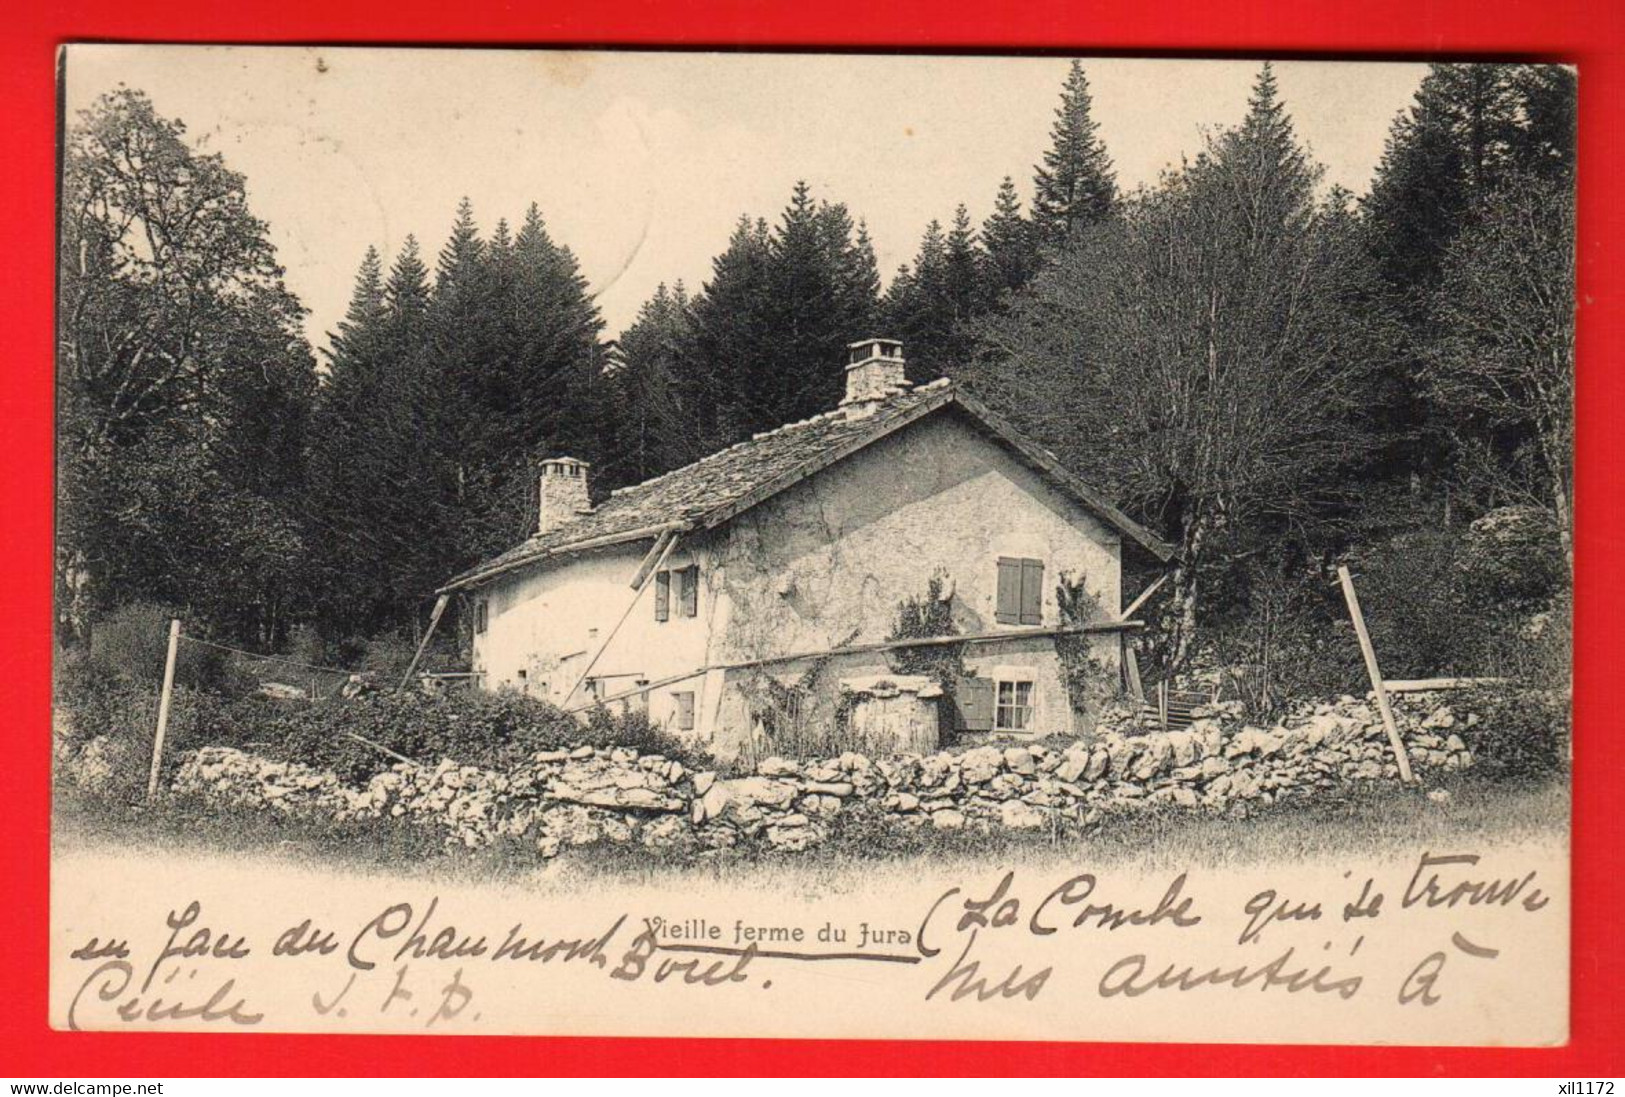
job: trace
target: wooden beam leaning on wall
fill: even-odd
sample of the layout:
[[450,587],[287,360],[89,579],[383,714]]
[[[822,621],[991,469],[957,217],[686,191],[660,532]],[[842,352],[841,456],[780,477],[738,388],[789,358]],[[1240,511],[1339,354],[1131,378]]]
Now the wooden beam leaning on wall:
[[[1131,696],[1144,703],[1145,697],[1137,656],[1130,638],[1125,635],[1122,639],[1122,662],[1124,669],[1124,679]],[[1164,573],[1140,593],[1119,615],[1118,622],[1125,622],[1153,596],[1163,585],[1169,577],[1168,573]]]
[[1119,621],[1126,621],[1152,597],[1168,579],[1168,574],[1165,573],[1143,590],[1119,615]]
[[449,602],[449,594],[443,593],[438,595],[432,611],[428,626],[405,672],[399,688],[403,691],[409,687],[418,666]]
[[561,700],[567,706],[571,698],[586,680],[605,651],[638,603],[643,589],[648,585],[649,581],[665,562],[677,544],[678,536],[675,531],[667,530],[658,536],[637,569],[631,582],[633,594],[621,616],[593,653],[580,674]]

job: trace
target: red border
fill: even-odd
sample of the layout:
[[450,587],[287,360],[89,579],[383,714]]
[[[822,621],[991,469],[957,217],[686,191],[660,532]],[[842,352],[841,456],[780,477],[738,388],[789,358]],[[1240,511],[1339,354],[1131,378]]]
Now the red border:
[[[1190,0],[1122,4],[1080,3],[1046,12],[1029,0],[843,0],[818,6],[655,0],[560,4],[448,5],[439,0],[243,0],[229,5],[210,0],[76,0],[13,10],[0,46],[0,88],[8,135],[0,198],[6,261],[0,264],[0,306],[9,374],[0,388],[0,501],[5,517],[6,611],[0,618],[0,710],[13,715],[12,748],[0,772],[10,887],[0,909],[7,1000],[0,1021],[0,1073],[39,1077],[236,1075],[710,1073],[1184,1074],[1620,1076],[1622,952],[1608,939],[1622,902],[1621,754],[1609,705],[1623,601],[1607,555],[1625,542],[1625,509],[1617,506],[1624,434],[1610,420],[1625,401],[1621,312],[1621,104],[1625,104],[1625,6],[1603,0],[1373,0],[1336,4]],[[437,42],[885,48],[1316,55],[1344,52],[1425,58],[1443,53],[1541,57],[1577,62],[1581,73],[1580,295],[1576,740],[1572,1044],[1553,1050],[1263,1047],[806,1041],[235,1036],[55,1033],[46,1027],[49,577],[51,536],[51,343],[54,143],[53,49],[70,39],[275,42]]]

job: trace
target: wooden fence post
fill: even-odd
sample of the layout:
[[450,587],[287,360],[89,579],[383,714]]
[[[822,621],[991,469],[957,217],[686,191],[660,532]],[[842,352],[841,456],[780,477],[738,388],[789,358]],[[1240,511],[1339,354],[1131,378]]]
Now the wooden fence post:
[[1343,592],[1358,638],[1386,732],[1396,759],[1402,782],[1412,783],[1414,779],[1405,747],[1400,735],[1390,706],[1374,648],[1368,633],[1349,571],[1346,566],[1339,565],[1338,573]]
[[166,660],[146,795],[149,800],[155,795],[159,781],[164,742],[170,712],[181,627],[181,619],[172,619],[170,625]]

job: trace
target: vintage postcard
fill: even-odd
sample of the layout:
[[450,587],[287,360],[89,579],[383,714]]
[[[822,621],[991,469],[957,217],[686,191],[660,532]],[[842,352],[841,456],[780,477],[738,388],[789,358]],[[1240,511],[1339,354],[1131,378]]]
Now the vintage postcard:
[[504,50],[72,45],[61,51],[51,1024],[58,1029],[1553,1046],[1567,1041],[1576,71],[1557,65]]

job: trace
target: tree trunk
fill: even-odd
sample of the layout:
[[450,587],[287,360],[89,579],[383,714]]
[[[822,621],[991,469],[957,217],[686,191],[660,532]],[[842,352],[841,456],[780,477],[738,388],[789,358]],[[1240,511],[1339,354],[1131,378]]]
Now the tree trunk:
[[1572,511],[1570,499],[1570,486],[1560,454],[1562,449],[1550,440],[1550,435],[1543,429],[1538,443],[1549,474],[1552,496],[1552,504],[1560,539],[1572,581],[1573,561],[1572,528]]
[[58,575],[58,637],[64,643],[89,644],[93,599],[93,576],[82,551],[74,550],[60,561]]
[[1199,518],[1186,521],[1178,565],[1174,571],[1172,583],[1172,603],[1174,607],[1174,641],[1170,648],[1167,672],[1170,676],[1185,665],[1194,641],[1199,597],[1197,568],[1206,530],[1206,521]]
[[1562,474],[1554,470],[1552,474],[1553,504],[1561,543],[1571,576],[1574,565],[1571,520],[1571,511],[1567,484]]

